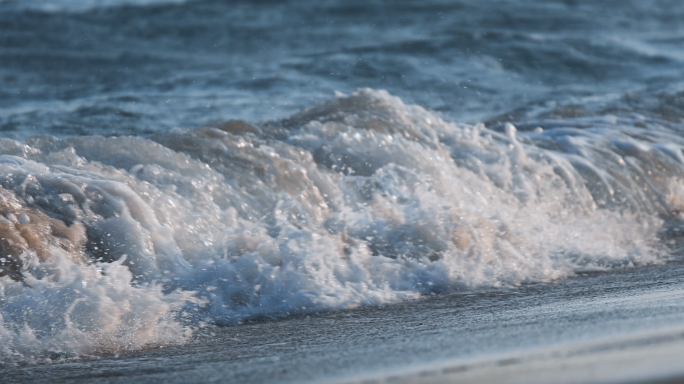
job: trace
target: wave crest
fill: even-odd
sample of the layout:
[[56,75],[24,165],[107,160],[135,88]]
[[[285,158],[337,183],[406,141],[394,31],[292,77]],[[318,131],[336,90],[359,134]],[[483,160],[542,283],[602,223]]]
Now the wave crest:
[[657,121],[638,116],[571,119],[541,122],[539,128],[518,132],[512,124],[496,127],[450,123],[422,107],[408,105],[384,91],[360,89],[280,120],[259,124],[231,121],[219,126],[188,130],[177,129],[149,137],[35,137],[23,143],[7,139],[0,140],[0,191],[5,200],[1,230],[6,241],[22,227],[21,214],[43,229],[30,231],[39,238],[10,251],[13,271],[0,279],[0,361],[12,362],[42,359],[54,352],[70,356],[185,341],[206,318],[218,324],[232,324],[258,315],[277,316],[391,302],[439,292],[549,281],[589,269],[603,269],[659,262],[668,254],[662,237],[679,237],[683,143],[676,132]]

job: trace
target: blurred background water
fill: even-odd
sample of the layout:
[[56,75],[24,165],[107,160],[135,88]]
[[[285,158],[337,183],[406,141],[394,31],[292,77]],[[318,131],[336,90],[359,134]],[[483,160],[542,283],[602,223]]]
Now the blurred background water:
[[177,1],[147,0],[72,1],[3,0],[0,6],[0,131],[5,137],[21,138],[35,134],[72,135],[136,135],[167,130],[175,126],[194,127],[229,119],[256,121],[285,117],[293,112],[330,98],[335,90],[348,93],[359,87],[385,89],[405,100],[439,112],[449,120],[469,123],[515,121],[544,116],[573,116],[598,113],[641,113],[680,123],[684,115],[684,3],[676,0],[628,1],[447,1],[233,1],[211,0]]

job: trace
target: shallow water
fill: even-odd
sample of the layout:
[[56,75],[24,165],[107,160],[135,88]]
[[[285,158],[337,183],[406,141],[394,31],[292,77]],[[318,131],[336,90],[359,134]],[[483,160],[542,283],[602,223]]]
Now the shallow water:
[[[682,296],[682,265],[681,261],[663,265],[586,275],[549,284],[530,285],[513,289],[495,290],[436,296],[422,300],[271,321],[260,321],[239,326],[211,329],[183,347],[147,350],[126,355],[44,366],[4,369],[4,382],[130,382],[295,382],[480,382],[476,380],[442,379],[458,373],[481,374],[480,380],[486,382],[490,371],[496,382],[496,368],[522,366],[529,354],[539,361],[587,356],[600,364],[602,351],[617,350],[639,352],[653,346],[667,345],[667,341],[682,341],[681,325],[684,315]],[[637,364],[606,366],[605,370],[579,368],[550,379],[568,382],[614,382],[611,377],[625,378],[624,373],[629,373],[627,382],[649,382],[683,372],[677,359],[654,370],[645,369]],[[639,335],[639,338],[624,340],[624,335]],[[572,376],[583,374],[583,380],[572,380]],[[649,356],[643,354],[639,360],[649,362]]]
[[[330,2],[102,1],[0,1],[0,214],[0,250],[0,362],[6,365],[35,364],[194,343],[208,327],[240,324],[258,318],[284,318],[321,312],[382,305],[457,292],[498,292],[526,284],[550,283],[582,273],[632,268],[635,276],[675,258],[684,228],[684,143],[683,62],[684,6],[679,2],[417,2]],[[477,305],[458,295],[443,299],[451,305]],[[419,355],[423,363],[436,358],[424,349]],[[540,285],[539,298],[554,290]],[[506,348],[496,342],[488,353]],[[421,313],[421,303],[406,311]],[[304,325],[301,316],[286,321]]]

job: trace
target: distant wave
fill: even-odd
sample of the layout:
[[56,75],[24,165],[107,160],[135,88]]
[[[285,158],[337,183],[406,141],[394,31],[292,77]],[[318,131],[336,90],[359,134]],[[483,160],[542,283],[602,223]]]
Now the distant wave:
[[187,2],[189,0],[4,0],[2,5],[16,9],[26,9],[37,10],[47,12],[80,12],[98,8],[114,7],[127,5],[131,6],[144,6],[162,4],[179,4]]
[[519,131],[510,123],[491,128],[447,122],[421,107],[409,105],[383,91],[360,89],[280,120],[255,125],[240,120],[193,130],[177,129],[147,137],[35,137],[23,142],[0,138],[0,229],[2,250],[0,288],[0,362],[39,362],[54,356],[74,356],[184,342],[201,323],[233,324],[255,316],[278,316],[393,302],[435,293],[549,281],[584,271],[657,263],[668,257],[667,242],[680,236],[680,216],[684,209],[684,138],[663,122],[637,115],[626,117],[607,116],[530,122]]

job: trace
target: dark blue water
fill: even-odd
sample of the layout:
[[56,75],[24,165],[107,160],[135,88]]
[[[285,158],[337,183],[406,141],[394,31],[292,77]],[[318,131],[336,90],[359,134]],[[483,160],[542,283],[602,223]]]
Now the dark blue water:
[[136,134],[164,131],[176,126],[195,127],[229,119],[256,121],[283,117],[331,97],[334,91],[348,93],[359,87],[384,89],[408,102],[438,111],[452,121],[471,122],[519,121],[542,115],[571,116],[598,113],[641,113],[679,122],[684,114],[682,69],[684,58],[684,4],[680,1],[397,1],[189,1],[185,2],[111,1],[106,8],[78,1],[4,1],[0,2],[0,128],[4,136],[15,137],[46,133],[55,135]]

